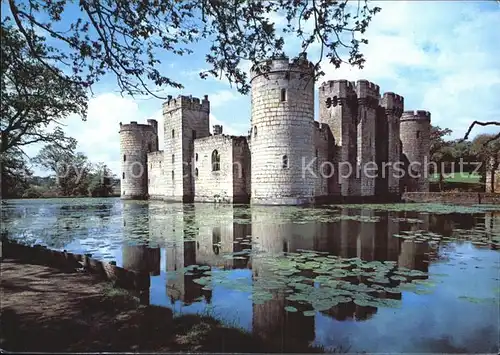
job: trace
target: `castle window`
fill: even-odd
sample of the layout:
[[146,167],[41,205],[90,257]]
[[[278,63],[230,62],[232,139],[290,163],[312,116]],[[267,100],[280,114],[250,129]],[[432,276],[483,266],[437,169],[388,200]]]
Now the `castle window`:
[[420,138],[420,131],[417,131],[416,134],[416,138]]
[[254,126],[254,137],[258,136],[257,135],[257,126]]
[[124,163],[126,160],[126,156],[124,153],[123,158]]
[[281,89],[281,94],[280,98],[281,102],[283,102],[287,100],[287,94],[286,89]]
[[122,175],[122,179],[125,179],[125,172],[123,172]]
[[198,153],[196,153],[195,156],[195,161],[198,161]]
[[220,169],[220,156],[217,150],[214,150],[212,153],[212,158],[211,156],[212,164],[212,171],[219,171]]
[[195,140],[197,136],[196,134],[196,130],[192,130],[192,139]]
[[174,170],[172,170],[171,175],[172,177],[172,181],[174,181]]
[[195,168],[195,176],[197,179],[198,175],[198,168]]
[[150,143],[148,143],[148,152],[151,152],[152,150],[152,144]]
[[213,251],[215,255],[218,255],[220,251],[221,236],[221,232],[220,227],[214,227],[213,230],[212,237]]
[[284,169],[288,169],[288,159],[287,155],[283,155],[282,160],[282,168]]
[[172,154],[172,164],[174,164],[175,160],[175,156],[176,155]]
[[176,137],[175,136],[175,131],[173,128],[171,132],[172,138]]

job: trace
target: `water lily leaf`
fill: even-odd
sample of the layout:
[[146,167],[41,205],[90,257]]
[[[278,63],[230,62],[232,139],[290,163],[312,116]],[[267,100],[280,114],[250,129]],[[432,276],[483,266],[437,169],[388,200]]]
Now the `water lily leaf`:
[[297,312],[297,309],[295,307],[291,306],[286,306],[285,309],[287,312]]

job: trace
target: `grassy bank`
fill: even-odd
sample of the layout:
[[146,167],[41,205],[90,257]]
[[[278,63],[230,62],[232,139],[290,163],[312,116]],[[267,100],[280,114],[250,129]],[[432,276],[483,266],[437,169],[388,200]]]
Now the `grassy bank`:
[[324,349],[293,343],[282,344],[281,339],[271,342],[266,342],[255,336],[233,326],[224,325],[209,315],[186,315],[174,317],[170,309],[162,307],[141,305],[136,297],[127,291],[115,288],[109,282],[100,282],[90,274],[67,272],[41,265],[25,263],[12,259],[3,259],[1,265],[2,278],[0,283],[1,311],[0,323],[1,331],[0,347],[5,351],[40,352],[95,352],[99,351],[118,352],[132,351],[169,352],[323,352]]

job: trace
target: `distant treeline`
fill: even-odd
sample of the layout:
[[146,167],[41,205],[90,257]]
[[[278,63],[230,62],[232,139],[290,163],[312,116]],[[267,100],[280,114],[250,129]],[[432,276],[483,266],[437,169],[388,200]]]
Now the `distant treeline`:
[[26,159],[14,161],[19,165],[10,164],[16,169],[5,170],[2,176],[3,191],[2,198],[40,198],[63,197],[108,197],[120,195],[120,181],[104,163],[92,164],[85,154],[67,148],[63,149],[55,144],[49,144],[42,149],[37,156],[30,160],[31,163],[44,168],[53,174],[46,177],[35,176],[30,168]]

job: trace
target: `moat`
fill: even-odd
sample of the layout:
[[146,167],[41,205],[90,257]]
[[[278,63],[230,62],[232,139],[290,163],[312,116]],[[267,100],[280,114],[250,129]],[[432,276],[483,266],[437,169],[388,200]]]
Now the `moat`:
[[317,208],[281,207],[252,207],[244,205],[177,204],[149,201],[123,201],[117,198],[89,199],[6,200],[2,208],[2,227],[15,239],[79,253],[91,253],[95,258],[111,261],[128,268],[148,271],[151,276],[149,303],[174,309],[174,313],[208,313],[225,322],[263,337],[287,339],[324,346],[327,350],[340,347],[350,351],[412,353],[419,352],[446,353],[494,352],[498,351],[500,280],[500,205],[454,206],[433,204],[349,205]]

